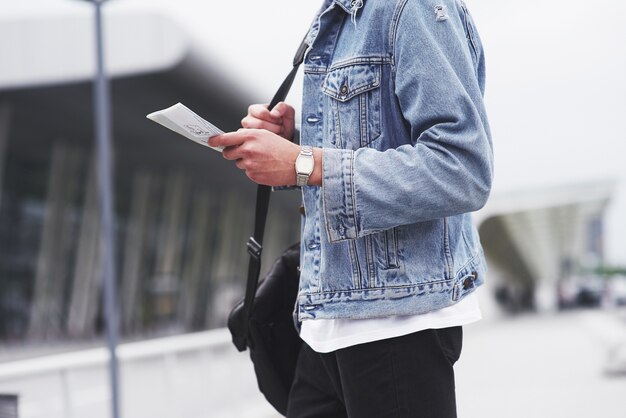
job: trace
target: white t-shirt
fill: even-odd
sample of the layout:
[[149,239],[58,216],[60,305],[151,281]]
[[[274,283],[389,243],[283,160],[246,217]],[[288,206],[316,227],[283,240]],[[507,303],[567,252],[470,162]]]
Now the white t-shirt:
[[396,316],[368,319],[322,319],[308,320],[302,321],[300,336],[315,352],[325,353],[355,345],[405,335],[427,329],[438,329],[468,324],[477,321],[482,318],[477,296],[474,292],[452,306],[423,314],[408,316]]

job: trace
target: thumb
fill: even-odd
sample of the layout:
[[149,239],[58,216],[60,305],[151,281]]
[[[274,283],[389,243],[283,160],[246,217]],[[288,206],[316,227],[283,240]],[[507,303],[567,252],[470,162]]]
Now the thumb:
[[270,114],[276,118],[282,118],[285,113],[285,108],[287,105],[283,102],[278,102],[270,112]]
[[288,120],[293,120],[295,115],[295,111],[293,107],[284,102],[279,102],[271,111],[272,116],[279,117]]

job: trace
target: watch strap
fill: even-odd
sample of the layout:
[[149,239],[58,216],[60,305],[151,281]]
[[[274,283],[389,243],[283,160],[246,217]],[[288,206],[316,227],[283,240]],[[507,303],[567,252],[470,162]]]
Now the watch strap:
[[308,182],[310,175],[305,174],[301,173],[297,173],[296,177],[297,183],[296,181],[296,185],[300,187],[305,186],[309,183]]

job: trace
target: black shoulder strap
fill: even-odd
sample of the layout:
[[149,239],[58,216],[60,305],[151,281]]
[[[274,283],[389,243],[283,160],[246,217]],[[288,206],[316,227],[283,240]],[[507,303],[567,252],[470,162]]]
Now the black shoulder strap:
[[[261,259],[263,238],[269,204],[271,190],[271,186],[259,185],[257,189],[254,229],[253,236],[248,239],[247,244],[247,250],[250,256],[246,289],[243,308],[245,317],[243,334],[247,340],[248,345],[252,343],[248,336],[248,324],[251,316],[253,303],[257,288],[261,265]],[[293,67],[277,91],[269,105],[270,110],[274,108],[279,102],[284,101],[292,85],[300,65],[303,61],[308,46],[304,41],[300,44],[293,61]],[[245,346],[237,348],[241,351],[245,350]]]

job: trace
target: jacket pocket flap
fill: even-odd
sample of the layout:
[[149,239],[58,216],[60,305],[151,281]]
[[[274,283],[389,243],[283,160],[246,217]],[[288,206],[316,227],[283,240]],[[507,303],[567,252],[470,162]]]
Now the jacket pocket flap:
[[338,68],[329,72],[326,77],[323,84],[322,91],[326,94],[335,99],[343,102],[347,101],[357,95],[380,86],[380,80],[381,74],[380,65],[364,64],[359,64]]

